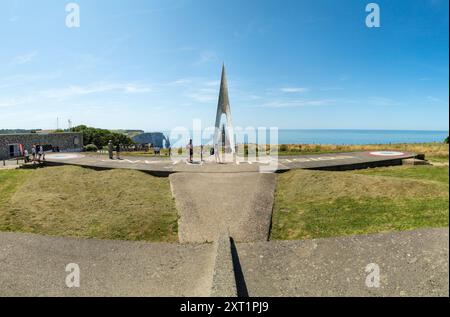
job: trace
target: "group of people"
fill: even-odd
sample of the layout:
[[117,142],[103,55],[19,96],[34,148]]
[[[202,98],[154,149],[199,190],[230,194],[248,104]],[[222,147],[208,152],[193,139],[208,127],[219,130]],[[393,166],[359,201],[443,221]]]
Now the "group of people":
[[[114,159],[114,146],[111,140],[108,143],[108,149],[109,159]],[[121,146],[119,143],[115,148],[116,153],[116,157],[119,161],[120,159]]]
[[45,155],[44,148],[42,145],[38,144],[33,144],[31,151],[31,157],[30,159],[30,155],[27,149],[24,150],[24,159],[25,163],[34,162],[40,162],[45,160]]

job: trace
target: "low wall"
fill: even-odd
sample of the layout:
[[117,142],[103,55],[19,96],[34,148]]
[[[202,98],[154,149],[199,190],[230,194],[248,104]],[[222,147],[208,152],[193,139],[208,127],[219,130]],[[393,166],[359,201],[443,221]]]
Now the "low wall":
[[31,149],[34,144],[58,146],[60,151],[67,152],[71,151],[78,152],[83,150],[83,138],[82,133],[62,133],[46,134],[30,133],[28,134],[0,134],[0,160],[11,158],[10,153],[9,145],[14,144],[22,144],[24,148],[31,154]]

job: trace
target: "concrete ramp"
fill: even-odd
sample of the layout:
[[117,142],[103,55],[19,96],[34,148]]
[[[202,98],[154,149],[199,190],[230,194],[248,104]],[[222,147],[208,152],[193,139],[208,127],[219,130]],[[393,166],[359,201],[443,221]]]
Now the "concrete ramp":
[[177,173],[170,175],[170,180],[172,191],[180,217],[178,222],[179,226],[179,239],[181,243],[198,242],[212,242],[217,240],[219,233],[228,231],[235,241],[240,242],[267,241],[269,236],[274,195],[277,174],[247,173]]

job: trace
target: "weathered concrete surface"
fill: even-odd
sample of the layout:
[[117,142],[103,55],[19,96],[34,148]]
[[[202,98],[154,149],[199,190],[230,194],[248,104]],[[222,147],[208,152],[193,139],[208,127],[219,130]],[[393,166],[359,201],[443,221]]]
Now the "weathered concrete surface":
[[226,234],[221,234],[218,240],[214,243],[216,247],[216,255],[213,275],[213,279],[211,289],[211,297],[237,297],[238,295],[232,255],[231,246],[231,242],[230,237]]
[[403,159],[415,157],[414,153],[405,153],[395,156],[375,156],[368,152],[353,152],[349,153],[343,153],[289,156],[284,156],[268,158],[247,162],[243,162],[244,158],[239,158],[240,163],[217,164],[206,155],[202,164],[199,157],[195,157],[196,164],[186,164],[186,158],[182,157],[170,159],[166,157],[157,158],[125,156],[120,160],[109,160],[107,156],[85,153],[81,154],[77,153],[65,153],[47,154],[46,159],[48,164],[68,164],[103,169],[121,168],[130,169],[136,169],[157,175],[166,176],[172,173],[182,172],[199,173],[228,173],[259,172],[261,168],[265,168],[269,167],[269,162],[278,164],[275,170],[280,171],[284,171],[297,168],[305,169],[344,170],[382,166],[401,165]]
[[[448,265],[449,255],[449,227],[440,229],[426,229],[404,232],[300,241],[274,241],[263,243],[243,243],[236,245],[249,296],[449,296],[449,269]],[[365,283],[368,273],[364,270],[369,263],[376,263],[380,269],[380,288],[368,288]]]
[[228,232],[235,241],[267,241],[269,236],[273,203],[277,174],[247,173],[176,173],[169,176],[173,194],[180,217],[178,223],[179,239],[181,243],[194,242],[208,242],[215,241],[221,232]]
[[[214,252],[212,244],[197,245],[91,240],[12,233],[0,233],[0,296],[208,296],[211,288],[211,279],[214,263]],[[77,263],[80,268],[80,288],[68,288],[65,283],[66,275],[65,268],[68,263]]]

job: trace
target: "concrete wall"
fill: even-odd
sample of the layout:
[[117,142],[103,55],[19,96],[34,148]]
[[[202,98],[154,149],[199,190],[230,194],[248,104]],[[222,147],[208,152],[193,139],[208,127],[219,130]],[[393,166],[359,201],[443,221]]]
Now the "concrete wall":
[[60,151],[68,152],[71,151],[77,152],[78,151],[82,151],[83,145],[83,138],[82,133],[65,133],[45,134],[32,133],[28,134],[0,134],[0,159],[10,159],[9,146],[11,144],[21,144],[25,147],[31,155],[31,149],[33,144],[50,145],[54,147],[59,146]]

